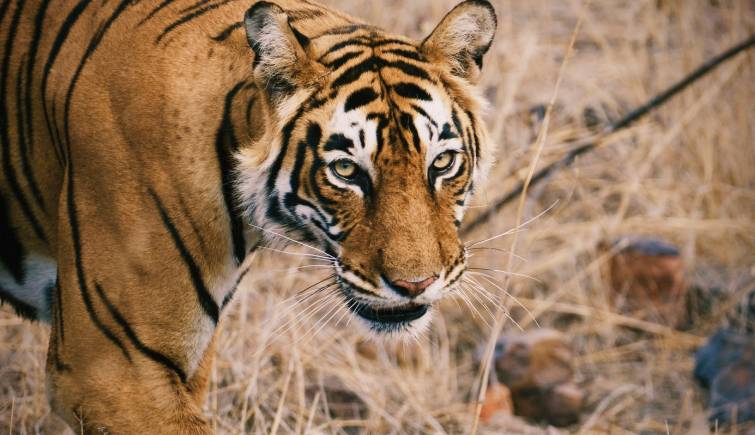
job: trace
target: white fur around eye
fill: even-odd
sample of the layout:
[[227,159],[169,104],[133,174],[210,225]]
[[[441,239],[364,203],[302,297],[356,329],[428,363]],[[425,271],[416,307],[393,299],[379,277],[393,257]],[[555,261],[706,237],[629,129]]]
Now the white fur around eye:
[[436,177],[433,188],[436,192],[442,190],[443,181],[456,175],[459,170],[462,163],[464,159],[462,154],[458,153],[452,166],[441,175]]
[[329,182],[338,187],[342,189],[346,189],[352,191],[362,199],[364,197],[364,193],[360,187],[354,183],[350,183],[346,181],[342,178],[333,173],[332,169],[329,166],[326,171],[326,176]]
[[368,173],[373,180],[376,175],[372,159],[377,149],[377,122],[373,120],[367,120],[366,113],[360,109],[344,112],[343,107],[339,107],[328,124],[326,131],[329,136],[336,134],[341,134],[353,142],[354,146],[348,154],[342,151],[330,151],[323,154],[328,165],[339,158],[347,158],[356,162],[361,169]]

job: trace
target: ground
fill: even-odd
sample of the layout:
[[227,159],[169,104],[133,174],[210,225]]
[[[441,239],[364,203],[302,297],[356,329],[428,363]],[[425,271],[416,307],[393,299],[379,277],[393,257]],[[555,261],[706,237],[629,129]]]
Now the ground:
[[[518,303],[490,284],[487,289],[511,311],[511,317],[524,329],[551,327],[565,332],[575,352],[576,382],[588,391],[588,405],[578,424],[560,429],[505,416],[481,424],[478,433],[706,433],[705,393],[693,381],[694,352],[720,325],[733,322],[735,303],[755,287],[755,51],[733,59],[630,129],[601,138],[598,149],[529,190],[520,221],[536,218],[521,231],[480,245],[498,250],[479,251],[472,262],[477,267],[513,271],[516,275],[494,272]],[[246,280],[223,326],[206,413],[218,433],[327,433],[364,428],[367,433],[469,433],[473,422],[470,404],[477,392],[477,356],[490,336],[496,306],[478,293],[471,297],[476,313],[460,301],[444,303],[425,336],[393,347],[363,341],[339,314],[325,323],[329,310],[310,301],[294,306],[291,297],[327,273],[316,268],[296,269],[302,257],[262,251],[255,260],[260,268]],[[536,139],[543,125],[540,117],[553,94],[571,35],[581,17],[573,55],[566,63],[537,168],[546,166],[711,57],[755,33],[755,4],[748,0],[538,1],[496,0],[500,29],[486,63],[481,86],[491,105],[487,118],[492,138],[499,144],[498,162],[469,217],[479,213],[525,176],[539,149]],[[665,239],[680,248],[686,282],[704,297],[716,296],[709,310],[694,309],[684,331],[641,320],[609,303],[604,244],[625,236],[646,236]],[[19,320],[6,308],[0,309],[0,433],[67,433],[63,424],[49,413],[44,386],[44,365],[49,327]],[[393,31],[421,39],[456,1],[452,0],[330,0],[325,2]],[[518,204],[514,202],[467,238],[472,242],[516,227]],[[346,414],[330,390],[336,387],[361,399],[363,408]],[[518,332],[513,320],[504,322],[502,335]]]

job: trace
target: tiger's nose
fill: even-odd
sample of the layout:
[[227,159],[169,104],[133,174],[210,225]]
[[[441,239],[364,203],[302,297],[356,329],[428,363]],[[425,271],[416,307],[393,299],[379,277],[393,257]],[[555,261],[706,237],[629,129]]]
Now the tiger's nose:
[[409,298],[414,298],[420,295],[431,285],[438,279],[434,276],[427,278],[412,282],[413,281],[401,280],[397,280],[390,283],[392,289],[402,296]]

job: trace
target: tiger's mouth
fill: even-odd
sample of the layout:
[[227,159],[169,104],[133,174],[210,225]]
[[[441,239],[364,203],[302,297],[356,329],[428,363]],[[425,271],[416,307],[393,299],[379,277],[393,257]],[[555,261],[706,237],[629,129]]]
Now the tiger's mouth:
[[403,305],[386,307],[374,307],[365,303],[353,301],[347,305],[353,312],[362,318],[377,325],[393,326],[397,326],[410,323],[422,317],[428,312],[431,305],[411,303]]

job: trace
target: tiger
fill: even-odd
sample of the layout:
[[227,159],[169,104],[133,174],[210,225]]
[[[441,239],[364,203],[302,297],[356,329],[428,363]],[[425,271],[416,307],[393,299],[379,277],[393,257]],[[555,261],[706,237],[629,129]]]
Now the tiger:
[[0,4],[0,130],[2,173],[0,180],[0,298],[24,317],[51,324],[46,367],[46,392],[52,411],[78,432],[118,434],[212,434],[203,411],[218,328],[237,287],[247,273],[254,274],[249,255],[263,243],[307,244],[322,258],[330,259],[341,303],[369,333],[390,338],[423,330],[439,300],[452,293],[467,268],[467,255],[459,234],[464,214],[492,164],[493,148],[484,125],[485,102],[479,85],[485,54],[490,50],[497,28],[496,12],[488,0],[465,0],[449,11],[423,41],[393,34],[311,0],[203,0],[119,1],[3,0]]

